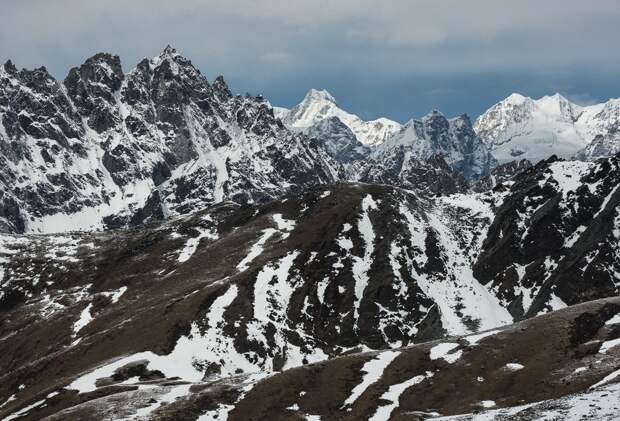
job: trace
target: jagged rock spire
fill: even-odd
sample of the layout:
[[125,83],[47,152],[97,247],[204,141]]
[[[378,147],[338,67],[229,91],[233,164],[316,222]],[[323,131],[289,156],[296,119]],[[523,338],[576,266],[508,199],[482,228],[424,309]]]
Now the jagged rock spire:
[[215,80],[212,85],[213,90],[216,95],[220,101],[224,101],[232,98],[232,94],[222,75],[219,75]]

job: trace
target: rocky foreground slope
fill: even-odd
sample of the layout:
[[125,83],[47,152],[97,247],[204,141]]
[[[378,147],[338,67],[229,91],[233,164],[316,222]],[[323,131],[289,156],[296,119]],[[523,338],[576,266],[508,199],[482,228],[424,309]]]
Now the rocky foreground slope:
[[[0,416],[33,419],[55,414],[59,420],[73,412],[110,420],[167,410],[159,405],[204,388],[207,397],[179,410],[198,416],[231,409],[241,392],[261,378],[285,370],[267,382],[276,382],[300,372],[289,369],[361,351],[395,349],[451,335],[473,334],[572,305],[618,294],[619,237],[618,194],[619,161],[616,157],[594,163],[542,162],[484,194],[429,197],[390,186],[355,184],[321,186],[262,205],[219,204],[194,214],[125,230],[55,235],[3,235],[0,256],[2,279],[0,290]],[[478,395],[441,406],[429,397],[403,409],[451,414],[474,411],[475,402],[487,400],[503,406],[559,397],[563,393],[582,391],[614,370],[599,365],[585,381],[551,394],[545,387],[547,377],[536,378],[537,390],[523,382],[525,397],[499,399],[501,393],[514,391],[492,383],[498,394]],[[525,329],[532,335],[521,355],[508,346],[498,357],[502,364],[532,364],[550,335],[537,328]],[[426,385],[434,374],[433,364],[418,366],[431,345],[414,346],[410,363],[423,371],[401,371],[393,384],[414,378]],[[349,405],[354,413],[371,415],[388,404],[406,383],[392,390],[376,389],[384,398],[363,398]],[[338,419],[348,413],[334,411],[335,400],[323,400],[325,406],[304,406],[303,401],[290,401],[290,417],[318,414]],[[577,348],[592,356],[594,334],[604,342],[617,339],[614,326],[602,332],[576,335]],[[331,362],[302,370],[323,370],[325,381],[339,382],[348,377]],[[261,398],[257,411],[280,411],[279,403],[289,400]],[[353,371],[348,386],[333,396],[341,407],[354,390]],[[562,335],[571,335],[569,328],[557,327],[558,343],[564,359],[568,348]],[[492,365],[479,368],[483,378],[503,371]],[[343,360],[362,366],[373,353]],[[297,390],[282,380],[282,394]],[[453,394],[464,388],[445,385]]]
[[[199,419],[261,420],[266,419],[315,420],[417,420],[430,418],[446,420],[485,419],[580,419],[615,420],[620,414],[620,329],[620,297],[583,304],[503,328],[463,337],[452,337],[415,346],[386,351],[355,354],[285,371],[271,376],[240,376],[199,386],[194,384],[184,399],[153,410],[152,419],[171,419],[194,416],[197,407],[203,409]],[[96,402],[89,402],[60,414],[67,417],[87,413],[98,406]],[[120,392],[127,405],[136,405],[138,392]],[[173,390],[182,386],[169,386],[166,392],[173,394]]]

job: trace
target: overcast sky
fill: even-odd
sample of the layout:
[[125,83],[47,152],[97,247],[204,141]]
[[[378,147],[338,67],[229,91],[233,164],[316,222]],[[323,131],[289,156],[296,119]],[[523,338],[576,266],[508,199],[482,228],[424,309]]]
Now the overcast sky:
[[0,21],[0,60],[12,59],[18,67],[46,66],[56,77],[63,79],[70,67],[81,64],[90,55],[102,51],[120,54],[125,72],[130,70],[142,57],[155,55],[169,43],[190,59],[211,80],[222,73],[235,92],[263,93],[273,104],[290,107],[300,101],[309,88],[325,88],[334,95],[343,108],[367,118],[386,116],[402,122],[436,108],[451,116],[467,112],[474,117],[513,91],[536,97],[557,91],[580,103],[590,103],[620,96],[620,54],[617,49],[620,38],[620,1],[616,0],[440,0],[398,0],[394,1],[348,0],[122,0],[20,0],[2,2]]

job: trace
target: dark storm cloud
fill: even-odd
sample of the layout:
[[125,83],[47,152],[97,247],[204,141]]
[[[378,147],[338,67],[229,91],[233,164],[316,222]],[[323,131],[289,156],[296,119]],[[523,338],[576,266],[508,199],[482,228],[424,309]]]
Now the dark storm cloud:
[[619,30],[620,6],[617,0],[580,1],[566,0],[531,0],[507,2],[495,0],[455,1],[285,0],[199,1],[126,0],[90,1],[64,0],[21,0],[3,2],[0,26],[0,52],[4,59],[12,58],[18,66],[32,67],[44,64],[58,77],[64,77],[69,67],[100,51],[114,52],[122,57],[125,70],[129,70],[142,57],[155,55],[167,44],[172,44],[188,57],[212,80],[216,74],[224,73],[234,90],[263,93],[275,103],[289,106],[298,101],[309,87],[327,88],[350,109],[369,117],[384,115],[403,120],[436,107],[453,114],[465,111],[476,114],[513,90],[536,96],[557,90],[572,96],[593,101],[620,95],[616,76],[620,67],[620,55],[616,53]]

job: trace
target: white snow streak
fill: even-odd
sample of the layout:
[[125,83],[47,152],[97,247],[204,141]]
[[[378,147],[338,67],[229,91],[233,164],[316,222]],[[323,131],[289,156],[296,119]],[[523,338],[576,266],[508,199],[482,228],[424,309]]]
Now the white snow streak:
[[352,269],[355,283],[354,290],[355,295],[354,310],[355,326],[357,326],[357,322],[359,315],[359,307],[364,294],[365,289],[369,281],[368,272],[372,264],[372,255],[374,252],[374,245],[375,235],[372,224],[368,214],[368,209],[377,209],[377,204],[369,193],[362,201],[362,214],[358,222],[358,229],[361,234],[365,244],[363,257],[356,256],[352,256],[353,260]]
[[208,229],[201,228],[197,228],[199,231],[199,235],[196,237],[188,239],[185,244],[178,258],[178,262],[183,263],[189,260],[196,251],[198,246],[200,242],[203,238],[208,238],[214,240],[218,238],[217,234],[212,231]]
[[441,343],[431,348],[430,353],[430,359],[433,360],[442,359],[451,364],[455,362],[460,358],[462,354],[462,350],[457,350],[456,352],[452,352],[455,348],[459,347],[458,343]]
[[616,338],[618,339],[615,339],[603,342],[598,352],[601,353],[606,353],[611,349],[615,347],[620,345],[620,338]]
[[249,264],[257,257],[262,253],[264,244],[278,231],[272,228],[268,228],[263,230],[263,234],[256,243],[252,245],[250,251],[242,261],[237,265],[237,269],[241,272],[243,272],[249,268]]
[[365,363],[361,370],[365,374],[360,383],[351,391],[351,395],[344,402],[343,406],[351,405],[364,393],[369,386],[379,380],[382,376],[385,369],[400,353],[400,351],[387,351],[379,354],[369,361]]
[[74,323],[73,328],[74,335],[75,335],[93,320],[92,314],[91,316],[92,303],[89,303],[86,308],[83,309],[78,320]]
[[384,421],[389,419],[392,413],[399,405],[400,396],[408,389],[413,386],[423,382],[424,380],[433,376],[433,373],[427,371],[425,375],[418,375],[404,382],[395,385],[391,385],[387,391],[382,395],[380,399],[392,402],[386,406],[378,407],[374,415],[368,421]]

